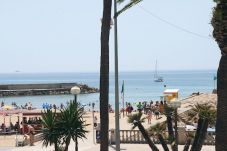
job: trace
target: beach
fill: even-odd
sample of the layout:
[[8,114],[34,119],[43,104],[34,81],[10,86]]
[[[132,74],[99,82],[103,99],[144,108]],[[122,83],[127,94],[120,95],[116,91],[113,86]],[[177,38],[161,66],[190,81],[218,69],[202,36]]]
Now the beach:
[[[35,146],[14,147],[15,145],[15,135],[10,136],[6,135],[8,136],[0,136],[0,150],[20,151],[33,150],[42,150],[46,151],[53,150],[53,146],[45,148],[40,141],[35,143]],[[204,93],[199,95],[190,96],[183,100],[182,103],[181,107],[179,108],[179,112],[181,113],[189,109],[193,105],[197,103],[208,103],[215,104],[217,100],[217,95],[215,94],[208,93]],[[94,145],[93,135],[92,120],[93,122],[92,116],[92,112],[87,112],[84,116],[84,120],[87,122],[85,123],[90,125],[85,128],[90,132],[87,135],[87,139],[82,140],[84,141],[79,141],[79,150],[82,151],[87,151],[91,149],[95,151],[99,149],[99,145],[95,144]],[[139,149],[142,150],[150,150],[148,145],[146,144],[140,145],[142,144],[121,144],[122,148],[126,150],[135,151]],[[123,130],[131,130],[132,126],[131,124],[127,123],[127,116],[123,117],[123,114],[121,114],[120,119],[120,129]],[[147,119],[143,124],[145,128],[147,128],[158,123],[160,123],[166,120],[166,117],[163,115],[161,115],[161,119],[156,120],[153,115],[151,122],[151,124],[148,124]],[[115,114],[113,113],[109,113],[109,129],[115,129]],[[9,124],[9,120],[13,122],[18,120],[18,116],[12,114],[11,119],[9,119],[10,117],[6,117],[5,121],[8,125]],[[206,151],[212,151],[214,150],[214,146],[208,146],[204,145],[203,150]],[[97,123],[100,123],[99,112],[95,112],[94,114],[97,118]],[[74,150],[74,144],[72,141],[69,148],[69,150]],[[110,146],[110,151],[114,150],[114,146]],[[3,118],[1,115],[0,122],[3,122]],[[180,148],[184,147],[182,145],[178,147]],[[40,111],[42,109],[35,109]],[[146,117],[146,114],[142,116]],[[160,144],[158,146],[161,148]]]

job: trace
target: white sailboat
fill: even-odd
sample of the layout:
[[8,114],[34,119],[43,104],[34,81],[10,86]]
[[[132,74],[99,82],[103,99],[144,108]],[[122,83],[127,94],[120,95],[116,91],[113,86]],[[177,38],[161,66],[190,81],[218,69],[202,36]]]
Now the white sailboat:
[[154,82],[163,82],[163,77],[159,76],[158,77],[157,65],[157,61],[156,59],[155,69],[154,78]]

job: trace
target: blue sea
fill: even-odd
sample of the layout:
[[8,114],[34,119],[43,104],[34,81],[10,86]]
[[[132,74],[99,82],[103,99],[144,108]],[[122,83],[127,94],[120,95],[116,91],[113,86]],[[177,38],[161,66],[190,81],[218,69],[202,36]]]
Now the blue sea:
[[[154,72],[120,72],[119,77],[119,91],[121,91],[121,86],[124,79],[124,94],[125,102],[129,102],[148,101],[152,100],[154,101],[159,100],[162,95],[164,90],[168,88],[180,89],[179,96],[182,98],[186,97],[190,95],[194,92],[212,92],[215,86],[215,81],[213,81],[213,77],[217,74],[215,70],[200,70],[195,71],[160,71],[158,74],[164,78],[164,82],[154,82]],[[10,74],[0,74],[0,84],[20,84],[43,83],[52,83],[73,82],[87,84],[92,87],[96,87],[99,88],[99,73],[14,73]],[[12,104],[10,103],[15,102],[19,105],[23,105],[27,102],[32,102],[33,107],[41,108],[43,103],[46,103],[60,105],[60,103],[66,104],[66,102],[75,98],[71,95],[49,95],[47,96],[31,96],[9,97],[4,97],[0,98],[0,102],[3,101],[7,104]],[[78,101],[86,105],[95,101],[96,107],[98,110],[99,102],[99,92],[94,94],[80,94],[78,97]],[[114,105],[114,75],[112,72],[110,75],[110,83],[109,100],[110,104]],[[121,103],[121,96],[120,101]]]

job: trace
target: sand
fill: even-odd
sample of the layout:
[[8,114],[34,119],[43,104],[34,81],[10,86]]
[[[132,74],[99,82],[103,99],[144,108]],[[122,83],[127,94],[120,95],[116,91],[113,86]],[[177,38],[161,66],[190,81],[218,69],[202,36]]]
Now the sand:
[[[45,151],[49,151],[53,150],[53,146],[47,147],[47,148],[42,146],[42,142],[39,142],[35,143],[35,146],[13,147],[15,146],[15,135],[11,135],[13,136],[0,136],[0,151],[38,151],[42,150]],[[87,111],[84,117],[86,124],[91,124],[86,128],[89,132],[87,135],[88,140],[87,138],[83,141],[79,140],[79,151],[99,151],[99,146],[98,144],[94,144],[93,139],[92,118],[92,113]],[[182,103],[180,110],[183,112],[186,110],[191,108],[190,104],[191,105],[198,103],[203,103],[208,102],[216,105],[217,95],[213,94],[202,94],[197,96],[196,96],[185,99]],[[137,151],[146,151],[150,150],[149,146],[146,144],[121,144],[121,148],[124,150]],[[132,126],[131,124],[127,123],[127,117],[123,117],[121,114],[120,123],[120,129],[123,130],[129,130],[133,127]],[[147,121],[143,124],[145,128],[147,128],[152,125],[155,125],[156,123],[165,121],[166,119],[164,115],[161,115],[162,118],[156,121],[153,115],[152,119],[151,124],[148,124]],[[115,127],[115,114],[110,112],[109,117],[109,129],[114,129]],[[203,146],[203,151],[213,151],[215,150],[214,146]],[[12,114],[11,119],[12,122],[16,122],[18,120],[18,116],[17,115],[13,115]],[[72,140],[69,147],[69,151],[74,150],[74,143]],[[97,116],[98,122],[99,123],[100,122],[99,117],[99,113],[97,112],[96,111],[95,116]],[[114,150],[114,146],[110,146],[108,150],[113,151]],[[6,117],[6,123],[9,124],[9,119],[10,117]],[[3,122],[3,116],[0,116],[0,122]],[[183,150],[183,146],[179,146],[179,151]],[[158,145],[161,151],[162,147]]]

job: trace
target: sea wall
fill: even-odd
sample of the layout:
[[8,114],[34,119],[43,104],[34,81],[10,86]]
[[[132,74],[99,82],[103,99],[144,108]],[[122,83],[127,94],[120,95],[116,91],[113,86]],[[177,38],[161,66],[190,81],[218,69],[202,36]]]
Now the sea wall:
[[18,84],[4,85],[0,85],[0,97],[11,96],[23,96],[42,95],[51,95],[66,94],[70,94],[70,90],[73,86],[77,86],[80,87],[81,91],[82,94],[89,93],[95,93],[100,91],[96,88],[90,87],[89,86],[85,84],[69,83],[48,83],[46,84]]

